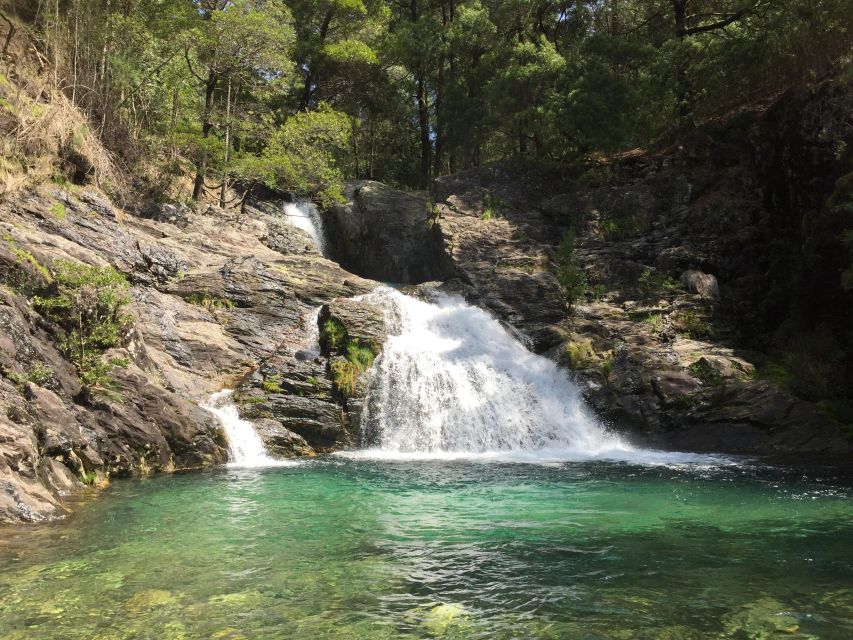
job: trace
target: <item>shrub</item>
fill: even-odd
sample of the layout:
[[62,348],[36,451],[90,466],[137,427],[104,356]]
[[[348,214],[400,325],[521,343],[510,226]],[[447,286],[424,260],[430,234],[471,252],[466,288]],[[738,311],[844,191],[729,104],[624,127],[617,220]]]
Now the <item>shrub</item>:
[[672,325],[675,330],[693,339],[706,338],[711,336],[712,329],[709,323],[702,318],[694,311],[687,310],[674,313],[671,317]]
[[123,311],[130,300],[127,283],[123,275],[111,267],[100,267],[64,260],[58,260],[53,263],[52,282],[41,295],[36,296],[31,300],[36,309],[62,329],[61,346],[65,354],[77,369],[85,386],[90,389],[106,390],[111,388],[109,374],[114,366],[126,366],[128,361],[114,358],[104,363],[101,357],[105,351],[120,344],[124,335],[131,325],[132,318]]
[[569,361],[570,368],[574,370],[585,368],[596,356],[591,340],[586,339],[578,341],[568,342],[565,347],[566,351],[566,355]]
[[658,293],[664,291],[673,291],[680,288],[680,283],[668,275],[660,272],[650,267],[646,267],[638,279],[638,285],[641,291],[648,293]]
[[320,332],[320,344],[327,353],[333,350],[337,350],[342,348],[346,340],[346,329],[340,322],[333,318],[329,318],[322,324]]
[[557,262],[557,270],[556,275],[568,303],[572,305],[587,291],[587,277],[574,252],[575,236],[573,232],[569,231],[564,236],[557,250],[556,256]]
[[265,379],[262,384],[262,388],[268,393],[281,393],[282,390],[281,385],[281,376],[278,374],[273,374],[266,378]]
[[54,379],[54,373],[52,369],[43,363],[37,361],[32,364],[28,370],[21,374],[6,368],[2,368],[2,374],[14,384],[20,388],[24,387],[25,383],[31,383],[42,386]]
[[332,361],[331,368],[332,378],[337,389],[346,397],[353,397],[356,393],[359,376],[373,364],[376,355],[371,348],[351,342],[346,345],[346,359]]

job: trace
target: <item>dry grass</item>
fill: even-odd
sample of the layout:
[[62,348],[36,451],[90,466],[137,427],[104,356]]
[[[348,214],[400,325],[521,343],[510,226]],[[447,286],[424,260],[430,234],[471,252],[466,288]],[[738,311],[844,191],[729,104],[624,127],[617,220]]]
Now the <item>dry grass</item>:
[[112,156],[101,142],[85,116],[62,91],[54,88],[52,72],[29,38],[25,29],[21,28],[16,34],[7,56],[0,64],[0,167],[0,197],[5,197],[26,188],[45,181],[58,174],[64,174],[109,190],[121,184],[121,172]]

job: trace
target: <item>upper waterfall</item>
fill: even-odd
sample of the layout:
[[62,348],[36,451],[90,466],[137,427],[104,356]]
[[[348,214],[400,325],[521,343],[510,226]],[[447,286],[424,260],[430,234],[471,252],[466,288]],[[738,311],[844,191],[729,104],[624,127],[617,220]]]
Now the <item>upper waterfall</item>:
[[309,200],[302,200],[292,203],[283,203],[282,212],[287,223],[304,231],[310,235],[319,251],[322,255],[326,255],[325,236],[323,222],[319,212],[314,204]]
[[459,298],[439,294],[434,303],[419,300],[384,286],[364,299],[383,306],[392,334],[377,362],[362,424],[365,443],[387,452],[412,453],[474,453],[555,450],[583,455],[597,455],[607,451],[631,451],[621,440],[606,433],[586,408],[575,385],[561,369],[549,359],[531,353],[493,317]]

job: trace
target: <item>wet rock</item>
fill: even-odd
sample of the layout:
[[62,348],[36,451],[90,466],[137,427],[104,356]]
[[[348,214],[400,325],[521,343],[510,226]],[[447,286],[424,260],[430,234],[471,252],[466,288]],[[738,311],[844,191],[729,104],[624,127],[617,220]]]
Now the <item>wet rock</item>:
[[668,406],[682,406],[690,403],[692,395],[700,388],[700,382],[688,373],[681,371],[672,370],[659,372],[652,376],[652,384],[655,391],[658,396],[663,403]]
[[[60,514],[62,496],[81,487],[80,478],[128,476],[221,463],[227,459],[227,445],[219,422],[196,404],[211,393],[256,375],[256,383],[247,383],[247,395],[262,391],[268,403],[263,425],[271,447],[286,455],[312,455],[314,442],[325,450],[351,442],[328,376],[327,363],[301,350],[305,314],[330,300],[370,292],[377,284],[357,277],[303,246],[302,232],[282,224],[273,214],[258,210],[244,216],[235,211],[212,208],[204,212],[166,207],[144,219],[117,211],[101,194],[85,189],[80,195],[46,186],[0,204],[0,395],[0,520],[39,520]],[[84,394],[75,368],[61,352],[61,332],[37,313],[26,298],[45,285],[49,266],[57,259],[114,267],[130,279],[134,328],[124,339],[124,347],[103,356],[123,362],[110,371],[110,389]],[[271,375],[281,375],[281,393],[263,392],[263,385]],[[66,206],[66,216],[59,218],[50,212],[57,200]]]
[[316,452],[302,436],[288,429],[278,420],[266,418],[261,418],[253,421],[259,435],[263,440],[268,452],[273,456],[286,458],[295,457],[316,457]]
[[345,268],[365,277],[387,282],[416,283],[437,279],[444,275],[435,250],[435,237],[429,221],[430,212],[427,197],[399,191],[376,181],[360,181],[347,184],[345,191],[346,203],[330,208],[327,227],[333,256]]
[[[319,316],[319,322],[321,326],[328,322],[338,323],[345,330],[346,339],[357,342],[362,345],[369,345],[377,354],[387,337],[387,329],[383,312],[378,306],[366,302],[343,298],[338,298],[323,306]],[[320,343],[328,353],[331,345]],[[332,351],[342,354],[342,349],[333,349]]]

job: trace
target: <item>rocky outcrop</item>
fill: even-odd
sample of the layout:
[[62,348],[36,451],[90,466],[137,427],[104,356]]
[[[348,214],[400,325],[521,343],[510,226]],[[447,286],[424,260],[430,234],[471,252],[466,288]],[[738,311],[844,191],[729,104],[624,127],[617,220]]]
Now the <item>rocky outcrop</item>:
[[347,184],[345,191],[346,203],[330,208],[327,217],[327,230],[333,258],[350,271],[375,280],[397,283],[417,283],[441,278],[444,274],[436,253],[428,199],[417,194],[399,191],[379,182],[365,180]]
[[[120,211],[94,189],[70,190],[49,186],[0,204],[0,406],[0,520],[37,520],[61,514],[63,495],[112,478],[220,463],[227,459],[227,444],[217,420],[197,404],[215,391],[243,383],[245,415],[258,419],[259,429],[274,454],[301,455],[344,445],[341,401],[333,396],[327,365],[303,351],[305,318],[326,301],[369,292],[376,284],[347,272],[319,255],[303,232],[288,225],[275,215],[278,206],[261,204],[243,215],[210,207],[201,214],[187,208],[167,208],[143,218]],[[85,393],[77,372],[63,350],[61,331],[32,304],[34,292],[43,285],[57,259],[115,268],[130,282],[132,328],[103,359],[117,363],[110,372],[110,390]],[[255,380],[261,385],[280,378],[279,392],[265,394],[261,404],[249,390]]]
[[[853,443],[839,416],[800,395],[796,384],[779,384],[770,355],[768,333],[790,312],[793,287],[803,284],[794,274],[801,245],[788,239],[821,217],[804,211],[801,200],[814,209],[822,207],[841,165],[823,152],[816,113],[836,113],[848,94],[822,86],[809,95],[785,98],[803,108],[774,108],[762,123],[751,113],[729,125],[736,128],[749,121],[748,134],[717,125],[697,133],[680,147],[654,153],[632,153],[593,168],[583,177],[553,176],[548,170],[499,164],[467,171],[436,181],[439,216],[436,222],[447,266],[459,279],[446,285],[490,311],[528,341],[532,349],[547,354],[572,371],[592,406],[614,427],[640,443],[675,449],[749,454],[850,457]],[[841,309],[813,310],[829,324],[843,317],[847,298],[836,290],[841,262],[812,285],[832,291]],[[796,185],[774,183],[787,156],[779,146],[800,149],[790,173],[803,183],[803,195],[791,194]],[[556,275],[564,268],[577,269],[580,293],[570,312]],[[844,363],[838,363],[827,380],[843,379]],[[818,234],[811,242],[831,242],[837,231]],[[832,266],[835,253],[818,259]],[[806,148],[813,149],[819,160],[809,159]]]

